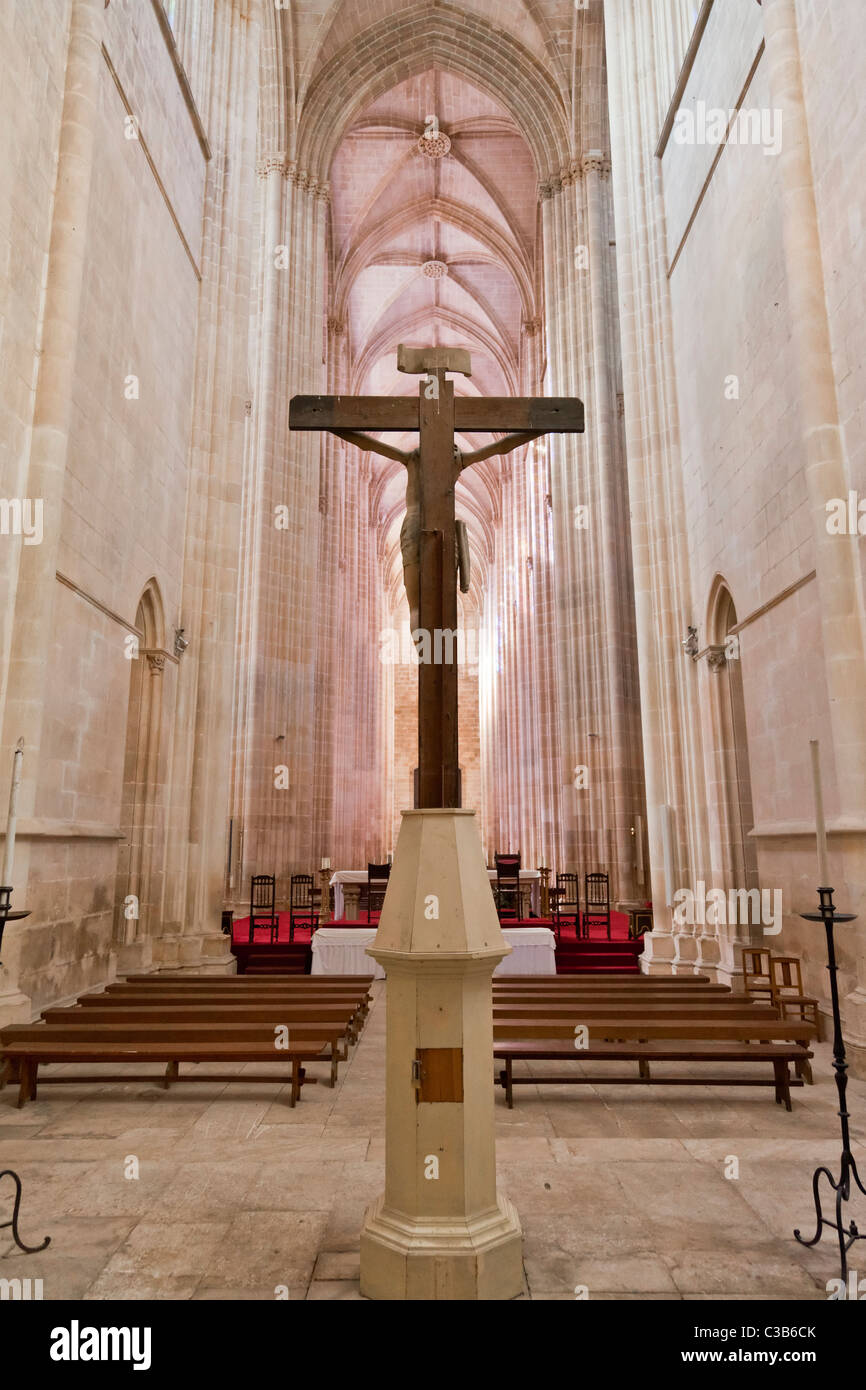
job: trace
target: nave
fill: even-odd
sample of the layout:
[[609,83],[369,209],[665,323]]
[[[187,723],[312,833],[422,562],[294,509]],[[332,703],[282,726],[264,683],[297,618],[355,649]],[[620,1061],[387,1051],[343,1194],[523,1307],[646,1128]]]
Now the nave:
[[[359,1233],[366,1208],[383,1186],[385,986],[375,983],[368,1021],[333,1090],[323,1083],[305,1088],[297,1107],[287,1105],[287,1088],[178,1082],[165,1092],[154,1084],[47,1087],[21,1111],[9,1086],[0,1098],[4,1159],[27,1169],[27,1186],[21,1214],[22,1237],[32,1244],[51,1234],[49,1251],[24,1257],[0,1234],[4,1273],[45,1280],[46,1296],[57,1299],[359,1300]],[[524,1232],[525,1298],[537,1300],[823,1299],[838,1262],[829,1243],[808,1252],[791,1241],[791,1227],[811,1224],[810,1179],[813,1165],[837,1160],[829,1045],[815,1045],[815,1084],[797,1090],[790,1115],[764,1089],[725,1091],[696,1084],[671,1090],[633,1086],[524,1086],[512,1111],[498,1089],[495,1110],[499,1186],[519,1205]],[[866,1106],[866,1082],[852,1081],[848,1096],[857,1112]],[[137,1181],[126,1181],[130,1155],[139,1163]],[[866,1161],[862,1136],[853,1145],[862,1166]],[[728,1177],[735,1157],[739,1176]]]

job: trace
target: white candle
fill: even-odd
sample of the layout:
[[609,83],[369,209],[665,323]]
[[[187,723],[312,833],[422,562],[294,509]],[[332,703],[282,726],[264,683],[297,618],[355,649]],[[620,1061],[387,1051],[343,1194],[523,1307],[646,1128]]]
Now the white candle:
[[325,870],[330,868],[330,864],[331,862],[329,858],[322,858],[321,863],[321,869]]
[[824,814],[820,762],[819,740],[810,740],[816,823],[819,882],[819,887],[830,887],[830,882],[827,855],[827,841]]
[[12,871],[14,859],[14,850],[17,816],[17,807],[21,776],[21,770],[23,759],[23,739],[19,739],[13,758],[13,765],[6,833],[2,886],[12,887]]

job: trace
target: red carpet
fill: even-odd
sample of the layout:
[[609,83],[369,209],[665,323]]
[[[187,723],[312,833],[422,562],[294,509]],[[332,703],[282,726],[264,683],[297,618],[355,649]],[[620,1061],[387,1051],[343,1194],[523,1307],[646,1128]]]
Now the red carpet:
[[[272,943],[269,927],[256,926],[253,943],[258,946],[289,945],[289,934],[290,916],[288,912],[278,913],[278,926],[276,942]],[[232,943],[249,945],[249,915],[233,921]],[[327,926],[346,927],[359,927],[368,925],[368,914],[364,911],[360,911],[358,921],[341,920],[328,922]],[[309,945],[310,937],[309,927],[297,925],[291,937],[293,943]],[[373,913],[370,924],[375,926],[378,922],[379,913]]]
[[[611,938],[609,942],[604,928],[593,925],[589,939],[576,938],[574,926],[563,927],[556,949],[556,973],[639,973],[637,958],[643,950],[643,941],[628,939],[628,915],[611,911]],[[261,974],[272,973],[309,973],[311,956],[309,927],[297,926],[289,943],[289,913],[279,913],[277,941],[271,942],[269,929],[261,927],[256,929],[254,942],[249,942],[249,917],[240,918],[233,923],[232,950],[238,961],[239,973]],[[372,921],[368,921],[368,913],[361,911],[357,921],[338,920],[328,924],[342,928],[364,927],[378,924],[379,913],[372,914]],[[548,919],[532,918],[502,923],[506,926],[526,928],[552,926]]]

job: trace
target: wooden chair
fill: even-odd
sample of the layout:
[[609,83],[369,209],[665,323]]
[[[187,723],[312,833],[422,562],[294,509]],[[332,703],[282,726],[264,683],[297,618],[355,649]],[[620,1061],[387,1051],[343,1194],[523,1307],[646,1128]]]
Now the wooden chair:
[[742,958],[743,986],[744,993],[773,1002],[773,986],[770,965],[771,953],[768,948],[742,947]]
[[572,872],[563,872],[556,875],[556,886],[553,894],[555,933],[558,939],[562,926],[574,926],[575,939],[581,935],[581,926],[579,892],[579,874]]
[[496,882],[494,889],[494,897],[500,921],[506,920],[517,921],[520,917],[520,875],[521,857],[519,852],[515,854],[495,854]]
[[312,874],[291,874],[290,882],[289,941],[293,940],[295,926],[309,927],[311,938],[318,925],[321,892],[314,887],[314,880]]
[[589,939],[591,927],[597,925],[606,928],[607,939],[611,940],[611,924],[608,874],[603,872],[585,874],[585,900],[586,908],[583,919],[584,936]]
[[255,929],[264,927],[270,931],[270,937],[272,944],[278,934],[278,921],[275,905],[275,875],[256,875],[251,877],[251,892],[248,942],[253,943]]
[[781,1016],[807,1019],[814,1024],[820,1038],[820,1020],[818,1012],[818,1002],[814,997],[806,996],[803,990],[801,966],[800,960],[795,957],[770,956],[770,979],[772,994],[772,1002],[779,1007]]
[[368,922],[372,913],[381,912],[383,907],[391,870],[391,864],[374,864],[368,863],[367,888],[367,902]]

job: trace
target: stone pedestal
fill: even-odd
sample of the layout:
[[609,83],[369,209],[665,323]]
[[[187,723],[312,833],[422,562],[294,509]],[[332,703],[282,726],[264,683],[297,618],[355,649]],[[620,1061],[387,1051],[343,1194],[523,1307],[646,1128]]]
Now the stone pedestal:
[[368,1209],[361,1235],[361,1292],[369,1298],[393,1300],[486,1300],[515,1298],[523,1289],[521,1229],[513,1206],[496,1192],[491,978],[495,967],[507,952],[492,897],[474,814],[471,810],[417,810],[404,812],[389,888],[376,939],[369,952],[385,968],[387,979],[386,1096],[386,1181],[384,1194]]
[[359,918],[359,908],[361,885],[347,883],[342,885],[343,889],[344,907],[344,912],[345,920],[352,921],[357,921]]

